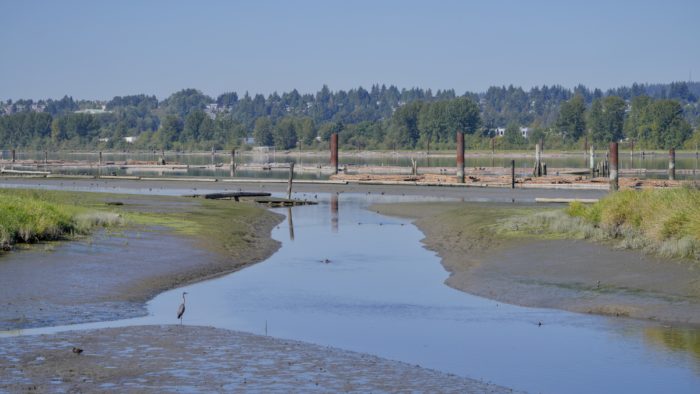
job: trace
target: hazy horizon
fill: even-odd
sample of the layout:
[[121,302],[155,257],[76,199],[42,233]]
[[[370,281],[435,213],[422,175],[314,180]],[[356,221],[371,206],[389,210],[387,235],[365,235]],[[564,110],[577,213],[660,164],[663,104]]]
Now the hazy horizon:
[[160,1],[99,3],[85,1],[47,2],[32,1],[5,3],[0,19],[6,31],[4,62],[0,62],[0,99],[41,99],[71,96],[77,99],[109,100],[113,97],[144,93],[162,99],[184,88],[194,88],[214,97],[228,91],[268,94],[296,89],[301,93],[317,92],[324,84],[334,91],[383,84],[406,88],[483,92],[490,86],[518,86],[528,90],[533,86],[556,85],[571,88],[579,84],[604,90],[639,83],[665,83],[688,80],[699,71],[700,51],[692,50],[700,34],[700,2],[678,0],[662,4],[649,1],[623,1],[610,4],[602,1],[568,4],[553,1],[468,3],[448,1],[430,5],[413,1],[333,3],[323,1],[238,3],[212,1],[199,4]]

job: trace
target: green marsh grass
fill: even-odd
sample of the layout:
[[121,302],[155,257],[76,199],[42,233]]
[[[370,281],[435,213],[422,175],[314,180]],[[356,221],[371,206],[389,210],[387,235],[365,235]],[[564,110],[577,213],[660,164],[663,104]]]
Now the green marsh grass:
[[611,241],[619,248],[638,249],[664,257],[700,259],[700,190],[688,187],[682,188],[638,190],[625,190],[607,196],[594,204],[585,204],[573,201],[566,209],[542,211],[508,217],[500,222],[500,231],[554,237],[589,239],[600,241]]

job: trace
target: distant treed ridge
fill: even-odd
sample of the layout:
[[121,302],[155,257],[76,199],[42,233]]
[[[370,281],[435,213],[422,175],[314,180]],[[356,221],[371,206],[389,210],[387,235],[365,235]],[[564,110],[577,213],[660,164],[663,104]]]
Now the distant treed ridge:
[[603,91],[579,85],[572,90],[559,86],[534,87],[528,91],[513,86],[491,87],[486,92],[457,95],[454,90],[399,89],[394,86],[374,85],[368,90],[362,88],[332,91],[326,86],[314,94],[301,94],[296,90],[280,94],[260,95],[225,93],[214,99],[195,89],[184,89],[160,101],[154,96],[142,95],[118,96],[109,101],[79,100],[66,96],[61,99],[0,101],[0,138],[3,149],[168,149],[191,150],[225,149],[255,145],[274,146],[278,149],[312,149],[325,147],[331,133],[338,132],[343,149],[414,149],[429,150],[452,149],[457,131],[465,132],[467,144],[471,149],[523,149],[543,139],[549,148],[578,149],[586,143],[602,145],[612,141],[625,141],[642,149],[695,148],[700,144],[700,82],[674,82],[669,84],[640,84]]

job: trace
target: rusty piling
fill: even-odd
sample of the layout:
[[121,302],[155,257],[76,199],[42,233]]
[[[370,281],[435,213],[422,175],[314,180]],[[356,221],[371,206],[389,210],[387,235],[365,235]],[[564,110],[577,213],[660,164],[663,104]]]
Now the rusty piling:
[[669,180],[673,180],[672,181],[676,179],[675,168],[676,155],[675,154],[675,148],[670,148],[669,153],[668,175]]
[[617,191],[619,188],[618,160],[618,142],[611,142],[609,148],[609,160],[610,158],[609,167],[610,191]]
[[465,170],[464,159],[464,133],[458,130],[457,135],[457,149],[456,153],[457,171],[457,183],[465,183],[465,173],[464,168]]
[[338,134],[336,133],[332,133],[334,134],[331,134],[330,144],[331,156],[330,158],[331,166],[333,169],[334,174],[338,174]]

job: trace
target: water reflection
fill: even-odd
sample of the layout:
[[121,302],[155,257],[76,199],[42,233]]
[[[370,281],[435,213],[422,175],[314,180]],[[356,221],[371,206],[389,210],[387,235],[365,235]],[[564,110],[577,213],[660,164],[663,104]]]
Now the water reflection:
[[694,357],[700,363],[700,330],[696,329],[690,329],[674,327],[649,327],[644,330],[644,337],[647,342],[656,346],[672,350],[677,352],[686,353]]
[[339,193],[331,193],[330,199],[331,221],[331,231],[335,233],[339,232],[338,231],[339,213]]
[[292,209],[291,207],[287,207],[287,218],[289,233],[289,239],[294,242],[294,229],[293,218]]

